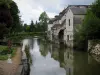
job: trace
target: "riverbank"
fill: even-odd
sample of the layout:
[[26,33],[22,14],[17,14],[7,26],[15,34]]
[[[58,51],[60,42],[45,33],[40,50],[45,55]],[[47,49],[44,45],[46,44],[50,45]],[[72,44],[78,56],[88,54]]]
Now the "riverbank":
[[18,47],[15,55],[12,59],[12,63],[11,64],[7,63],[7,60],[4,61],[0,60],[0,75],[16,75],[17,69],[18,71],[19,66],[21,63],[21,49],[22,48]]

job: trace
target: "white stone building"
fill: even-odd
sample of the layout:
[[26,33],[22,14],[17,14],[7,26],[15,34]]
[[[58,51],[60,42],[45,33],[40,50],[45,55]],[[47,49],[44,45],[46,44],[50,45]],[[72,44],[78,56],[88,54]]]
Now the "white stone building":
[[[51,31],[51,34],[48,36],[51,36],[52,39],[51,40],[53,40],[53,41],[56,40],[57,41],[58,40],[62,41],[69,46],[73,46],[73,42],[74,38],[72,37],[74,37],[74,33],[76,29],[75,29],[77,25],[81,25],[84,19],[85,14],[86,16],[87,8],[90,6],[86,5],[69,5],[68,7],[61,12],[60,12],[58,16],[55,16],[55,17],[52,22],[53,22],[51,26],[49,23],[48,28],[49,26],[48,31]],[[53,39],[54,38],[56,38],[54,40]]]
[[74,38],[72,37],[74,37],[74,33],[76,29],[77,24],[78,25],[82,25],[82,23],[86,14],[87,10],[87,8],[90,6],[86,5],[71,5],[73,6],[68,6],[68,11],[66,13],[66,24],[65,37],[66,44],[70,46],[73,46],[73,42]]

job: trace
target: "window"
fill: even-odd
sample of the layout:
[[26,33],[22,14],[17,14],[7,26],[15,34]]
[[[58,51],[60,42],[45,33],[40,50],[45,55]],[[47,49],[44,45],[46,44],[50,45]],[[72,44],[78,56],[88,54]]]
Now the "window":
[[68,51],[67,57],[69,60],[69,53]]
[[70,18],[69,20],[69,27],[70,25]]
[[70,35],[70,40],[72,37],[72,35]]
[[67,40],[69,40],[69,35],[67,35]]

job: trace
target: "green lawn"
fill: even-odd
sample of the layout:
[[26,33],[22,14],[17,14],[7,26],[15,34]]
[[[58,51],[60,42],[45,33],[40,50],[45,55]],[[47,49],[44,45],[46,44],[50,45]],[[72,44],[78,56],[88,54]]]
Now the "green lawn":
[[[0,60],[7,60],[8,56],[8,51],[9,53],[8,49],[8,48],[9,47],[0,45]],[[13,47],[12,49],[12,53],[11,54],[13,58],[16,52],[16,47]]]
[[4,46],[0,45],[0,51],[4,50],[8,47],[6,46]]

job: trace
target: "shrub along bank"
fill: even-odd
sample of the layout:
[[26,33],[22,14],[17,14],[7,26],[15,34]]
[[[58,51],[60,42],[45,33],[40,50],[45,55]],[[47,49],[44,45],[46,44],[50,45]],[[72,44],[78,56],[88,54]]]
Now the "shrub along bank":
[[14,57],[16,52],[16,47],[12,47],[10,51],[9,48],[6,46],[4,46],[0,45],[0,60],[7,60],[8,58],[8,54],[12,53],[11,54],[11,57]]
[[96,39],[100,39],[100,34],[99,36],[100,32],[100,9],[99,11],[100,7],[100,0],[96,0],[90,7],[87,11],[87,13],[83,22],[83,24],[78,26],[77,29],[77,30],[74,37],[75,37],[75,41],[76,43],[75,44],[77,47],[78,48],[86,50],[85,48],[86,48],[88,44],[88,40]]

